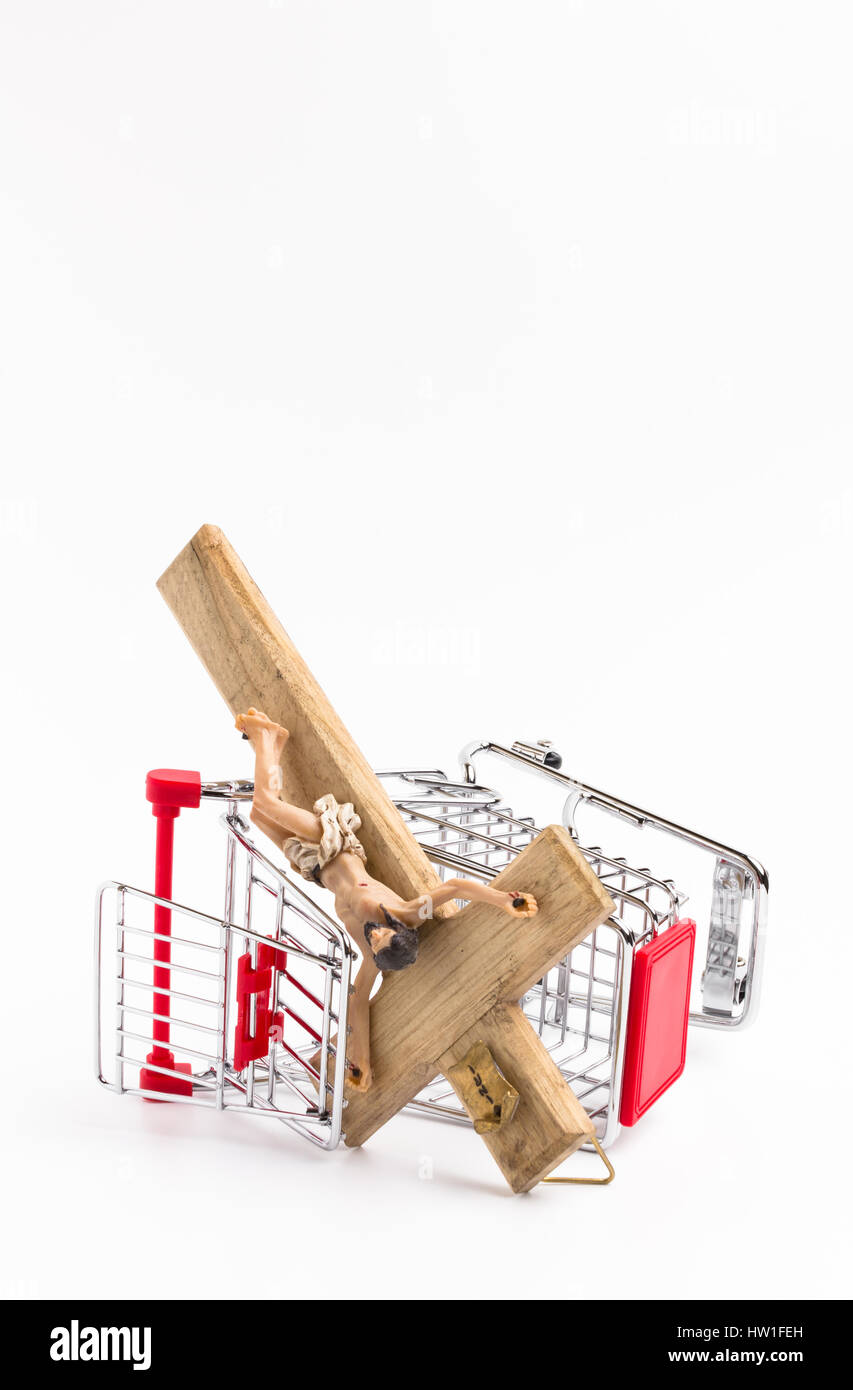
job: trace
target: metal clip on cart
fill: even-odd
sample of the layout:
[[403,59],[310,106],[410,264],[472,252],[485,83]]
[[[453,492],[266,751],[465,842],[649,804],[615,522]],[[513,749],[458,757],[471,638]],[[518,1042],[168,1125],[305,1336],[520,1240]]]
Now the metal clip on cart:
[[[344,1067],[334,1066],[337,1037],[346,1038],[348,1000],[355,953],[347,934],[284,869],[256,848],[239,807],[253,795],[249,781],[202,783],[198,774],[166,770],[149,774],[146,791],[157,822],[155,892],[109,881],[97,892],[95,937],[97,1077],[100,1083],[118,1092],[277,1119],[323,1149],[335,1148],[345,1130]],[[400,812],[440,874],[491,880],[548,824],[558,820],[567,827],[616,904],[616,912],[525,996],[523,1009],[594,1122],[603,1149],[662,1096],[684,1070],[687,1024],[737,1030],[753,1020],[757,1007],[768,890],[767,874],[755,859],[582,783],[563,772],[561,756],[548,744],[473,742],[461,754],[461,780],[452,781],[440,770],[379,772]],[[172,901],[173,824],[182,810],[203,802],[224,804],[225,886],[221,918]],[[679,862],[679,884],[586,841],[578,825],[599,811],[618,819],[626,831],[663,844]],[[501,793],[477,781],[477,761],[487,755],[543,809],[516,815]],[[421,1114],[470,1123],[447,1083],[437,1079],[409,1107]],[[692,916],[683,916],[689,890]]]

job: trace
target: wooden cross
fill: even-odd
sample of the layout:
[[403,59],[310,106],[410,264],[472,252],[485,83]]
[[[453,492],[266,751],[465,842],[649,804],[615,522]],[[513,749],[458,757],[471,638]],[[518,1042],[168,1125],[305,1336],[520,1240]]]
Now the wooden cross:
[[[473,903],[458,912],[451,903],[420,929],[421,945],[416,965],[385,977],[370,1006],[372,1089],[350,1095],[344,1117],[346,1145],[359,1146],[442,1072],[465,1103],[464,1062],[474,1044],[483,1043],[519,1098],[510,1120],[481,1134],[514,1192],[526,1191],[595,1134],[592,1123],[519,1006],[520,998],[615,908],[611,899],[563,827],[550,825],[493,880],[495,887],[531,892],[540,906],[535,918],[515,921],[489,905]],[[363,821],[360,834],[371,873],[407,900],[437,888],[436,872],[220,529],[203,525],[157,584],[233,714],[255,705],[292,732],[285,756],[288,799],[308,807],[325,792],[354,803]]]

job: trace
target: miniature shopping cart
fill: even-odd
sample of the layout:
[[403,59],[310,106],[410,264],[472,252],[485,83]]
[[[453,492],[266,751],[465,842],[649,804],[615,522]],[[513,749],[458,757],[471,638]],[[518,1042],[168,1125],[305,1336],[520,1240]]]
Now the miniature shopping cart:
[[[166,770],[149,774],[147,792],[158,826],[154,893],[116,881],[102,885],[96,899],[97,1080],[116,1092],[275,1119],[322,1148],[335,1148],[346,1129],[345,1097],[347,1013],[355,952],[347,932],[322,909],[307,885],[256,847],[241,811],[254,789],[247,781],[203,783],[197,774]],[[680,1076],[684,1066],[688,1024],[727,1030],[746,1027],[757,1009],[768,894],[767,874],[756,860],[564,774],[559,753],[545,741],[507,745],[478,741],[463,749],[459,781],[437,769],[383,771],[378,774],[439,875],[491,880],[550,822],[565,825],[614,901],[615,912],[524,997],[523,1010],[592,1119],[602,1148],[610,1146],[623,1125],[634,1125]],[[176,902],[172,898],[173,831],[181,809],[218,804],[224,840],[224,897],[221,917]],[[422,1115],[471,1123],[448,1083],[437,1079],[408,1108]],[[621,844],[606,849],[590,840],[587,822],[601,814],[628,839],[644,842],[628,858]],[[678,862],[677,878],[639,866],[653,851]],[[489,757],[504,791],[478,781],[478,762]]]

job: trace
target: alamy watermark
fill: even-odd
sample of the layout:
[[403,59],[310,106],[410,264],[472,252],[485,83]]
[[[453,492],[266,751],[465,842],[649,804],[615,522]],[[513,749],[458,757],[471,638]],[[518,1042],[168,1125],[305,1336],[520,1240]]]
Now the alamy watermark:
[[81,1327],[79,1320],[73,1319],[68,1327],[54,1327],[51,1333],[50,1358],[55,1361],[119,1361],[132,1362],[133,1370],[149,1370],[152,1358],[151,1351],[152,1340],[150,1327],[98,1327],[86,1325]]
[[462,625],[422,625],[399,621],[392,625],[375,628],[371,635],[371,655],[373,664],[378,666],[418,668],[453,667],[474,674],[481,670],[481,631],[478,627]]
[[687,106],[670,110],[667,119],[668,142],[673,146],[708,148],[743,148],[770,154],[775,153],[777,138],[777,121],[775,109],[705,106],[694,101]]

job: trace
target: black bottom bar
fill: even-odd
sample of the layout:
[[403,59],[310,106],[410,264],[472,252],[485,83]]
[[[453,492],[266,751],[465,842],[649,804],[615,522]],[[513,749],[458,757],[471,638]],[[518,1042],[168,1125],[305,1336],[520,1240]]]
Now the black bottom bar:
[[[649,1302],[511,1300],[500,1310],[492,1302],[435,1300],[446,1312],[438,1323],[428,1304],[422,1317],[408,1302],[377,1291],[377,1297],[340,1313],[332,1296],[323,1301],[324,1345],[317,1349],[324,1373],[342,1384],[351,1378],[354,1361],[362,1360],[362,1373],[371,1375],[371,1365],[397,1380],[442,1364],[455,1382],[464,1377],[478,1387],[497,1373],[503,1379],[519,1356],[533,1351],[537,1370],[527,1370],[548,1385],[565,1377],[591,1384],[623,1371],[671,1371],[683,1379],[710,1372],[729,1376],[746,1370],[762,1379],[844,1366],[847,1323],[847,1303],[792,1301]],[[253,1384],[274,1383],[292,1366],[295,1328],[304,1327],[310,1301],[297,1304],[265,1300],[260,1286],[250,1304],[244,1301],[104,1301],[8,1302],[3,1304],[4,1344],[18,1366],[54,1376],[141,1373],[149,1377],[210,1373],[221,1384],[227,1369]]]

